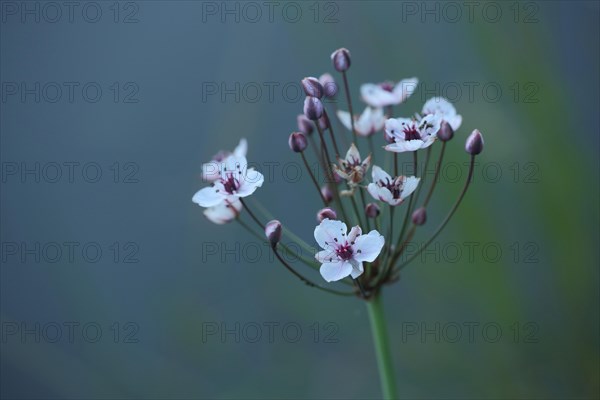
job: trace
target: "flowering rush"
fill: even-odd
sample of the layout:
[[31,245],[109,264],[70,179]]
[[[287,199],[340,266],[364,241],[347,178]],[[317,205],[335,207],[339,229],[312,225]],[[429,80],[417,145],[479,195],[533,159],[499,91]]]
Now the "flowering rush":
[[[332,71],[322,71],[319,78],[309,76],[299,79],[306,95],[296,126],[287,130],[290,137],[274,135],[273,140],[287,141],[294,157],[299,157],[306,168],[307,181],[298,183],[297,192],[288,195],[301,199],[304,205],[295,212],[306,213],[316,221],[313,235],[306,231],[293,233],[285,221],[285,214],[273,220],[265,206],[260,205],[257,199],[247,200],[265,183],[261,172],[247,166],[247,141],[243,138],[232,152],[221,151],[201,167],[201,178],[209,184],[193,195],[192,201],[202,207],[208,220],[217,224],[236,222],[254,236],[259,237],[267,243],[281,265],[297,279],[314,289],[340,296],[354,296],[366,301],[377,343],[386,343],[379,300],[383,287],[397,281],[401,270],[416,259],[435,239],[455,214],[471,184],[476,158],[483,150],[484,142],[481,132],[476,129],[465,139],[465,148],[470,160],[466,177],[455,203],[447,206],[448,212],[438,225],[427,217],[427,211],[437,187],[446,149],[453,138],[462,134],[463,118],[449,101],[440,97],[433,97],[420,107],[412,96],[419,82],[417,78],[403,79],[397,82],[365,83],[360,86],[361,101],[365,103],[361,115],[355,115],[348,77],[353,61],[349,49],[341,48],[331,53]],[[393,379],[389,366],[383,359],[384,345],[376,346],[380,362],[384,396],[395,397]],[[402,257],[409,244],[420,249],[409,256]],[[429,179],[427,171],[433,165],[433,177]],[[295,241],[293,248],[303,251],[292,251],[289,240]]]

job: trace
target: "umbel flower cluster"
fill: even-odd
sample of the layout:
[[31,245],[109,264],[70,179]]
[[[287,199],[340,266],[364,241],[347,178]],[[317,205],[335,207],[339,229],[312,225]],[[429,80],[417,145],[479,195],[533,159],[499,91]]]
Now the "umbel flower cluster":
[[[447,216],[432,230],[423,229],[427,222],[427,209],[438,182],[446,148],[462,125],[462,117],[445,98],[435,97],[425,102],[420,113],[407,117],[400,106],[414,93],[418,83],[418,78],[403,79],[398,82],[366,83],[360,87],[361,100],[366,104],[360,115],[354,112],[348,80],[351,57],[348,49],[340,48],[331,55],[333,67],[342,76],[344,99],[338,102],[341,91],[334,77],[328,73],[315,77],[304,78],[301,83],[306,95],[303,111],[297,118],[297,131],[290,134],[288,141],[291,150],[299,155],[324,207],[316,212],[316,225],[313,235],[319,251],[293,233],[259,206],[263,218],[272,220],[264,223],[245,200],[264,184],[263,174],[248,166],[246,158],[248,147],[244,138],[232,152],[221,151],[202,167],[203,180],[212,183],[193,195],[193,202],[205,208],[204,214],[212,223],[223,224],[236,221],[253,234],[267,241],[279,261],[294,275],[310,286],[340,295],[355,295],[367,299],[378,293],[381,287],[398,279],[400,270],[417,257],[437,236],[447,224],[461,203],[472,179],[475,157],[483,150],[483,137],[476,128],[466,139],[465,150],[470,156],[469,172],[456,201],[450,206]],[[291,255],[292,250],[281,241],[283,234],[313,253],[309,256],[292,254],[298,258],[300,269],[291,265],[282,254]],[[401,257],[419,230],[429,231],[429,236],[410,257]],[[346,290],[326,284],[318,284],[306,274],[317,268],[325,282],[340,282],[348,286]],[[240,217],[245,213],[265,232],[262,236]],[[431,164],[434,174],[428,183],[428,174],[423,175]],[[311,163],[319,165],[321,174],[314,173]]]

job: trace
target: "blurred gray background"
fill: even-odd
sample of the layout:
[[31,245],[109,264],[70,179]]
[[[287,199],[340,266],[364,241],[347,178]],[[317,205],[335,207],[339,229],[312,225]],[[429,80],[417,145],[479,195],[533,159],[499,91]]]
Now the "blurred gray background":
[[[274,261],[266,248],[236,224],[217,226],[208,222],[190,197],[202,186],[199,167],[220,149],[232,149],[243,136],[249,140],[249,159],[265,173],[266,184],[252,197],[310,244],[319,202],[306,175],[293,180],[300,160],[288,150],[287,138],[302,107],[298,80],[332,70],[328,55],[339,46],[351,49],[353,64],[348,74],[357,110],[359,84],[419,76],[422,86],[398,111],[409,117],[433,94],[451,98],[465,121],[446,153],[465,179],[463,141],[474,127],[483,131],[486,145],[471,193],[425,260],[411,264],[396,285],[385,289],[384,300],[400,394],[409,398],[597,398],[599,394],[598,188],[599,8],[596,1],[482,2],[472,10],[461,2],[225,2],[160,1],[51,3],[2,1],[0,77],[2,84],[1,127],[1,396],[11,398],[377,398],[380,392],[366,309],[358,299],[334,297],[304,286]],[[432,228],[444,215],[463,182],[449,169],[435,196],[430,214]]]

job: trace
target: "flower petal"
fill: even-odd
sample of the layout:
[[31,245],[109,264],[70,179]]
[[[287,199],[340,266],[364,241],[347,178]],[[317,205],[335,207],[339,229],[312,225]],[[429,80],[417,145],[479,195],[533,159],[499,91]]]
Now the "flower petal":
[[406,198],[416,190],[421,179],[414,176],[410,176],[412,177],[405,177],[401,194],[400,195],[401,200],[404,200]]
[[425,143],[421,140],[412,140],[408,141],[401,141],[387,145],[385,146],[385,150],[398,153],[403,152],[411,151],[415,151],[423,147]]
[[363,100],[369,105],[376,108],[396,104],[396,96],[392,93],[382,89],[380,85],[372,84],[370,83],[361,85],[360,90],[361,96]]
[[216,224],[224,224],[232,221],[238,216],[242,206],[241,202],[237,200],[231,203],[227,202],[227,201],[212,207],[208,208],[204,211],[204,215],[212,222]]
[[401,80],[393,89],[393,93],[396,98],[397,104],[404,102],[406,99],[414,93],[417,87],[419,80],[415,77]]
[[220,167],[221,163],[216,161],[212,161],[207,163],[202,164],[202,180],[210,182],[220,179],[220,171],[221,173]]
[[320,268],[320,272],[322,276],[327,282],[338,281],[346,277],[351,274],[353,270],[353,265],[346,261],[339,261],[341,262],[329,263],[324,263]]
[[337,220],[331,220],[326,218],[314,229],[314,237],[318,244],[324,249],[329,249],[335,246],[336,243],[342,243],[346,240],[347,228],[346,224]]
[[352,271],[350,275],[351,275],[352,279],[355,279],[364,273],[363,263],[356,260],[350,260],[350,264],[352,265]]
[[381,168],[378,166],[374,165],[372,169],[372,178],[373,182],[384,181],[384,182],[389,181],[391,181],[391,176]]
[[370,193],[372,197],[378,200],[385,202],[389,204],[393,201],[393,196],[389,189],[385,187],[381,187],[374,183],[370,183],[367,187],[368,192]]
[[362,231],[360,227],[359,226],[356,226],[352,227],[348,235],[347,242],[352,245],[353,245],[353,242],[355,242],[356,238],[360,236],[362,233]]
[[338,110],[336,114],[341,123],[349,130],[351,130],[352,129],[350,113],[345,111],[339,110]]
[[239,143],[237,147],[234,149],[233,154],[236,157],[245,158],[247,154],[248,144],[246,139],[245,138],[241,138]]
[[382,250],[385,240],[383,236],[377,230],[373,230],[366,235],[362,235],[357,238],[353,247],[354,253],[353,259],[360,262],[371,262],[375,260]]
[[206,187],[195,193],[192,199],[193,202],[198,204],[203,207],[212,207],[217,205],[223,202],[227,198],[227,194],[222,189],[222,185],[216,184],[217,185]]
[[320,262],[322,263],[326,263],[339,262],[339,259],[336,252],[332,249],[331,248],[329,249],[323,250],[319,252],[315,255],[315,259]]

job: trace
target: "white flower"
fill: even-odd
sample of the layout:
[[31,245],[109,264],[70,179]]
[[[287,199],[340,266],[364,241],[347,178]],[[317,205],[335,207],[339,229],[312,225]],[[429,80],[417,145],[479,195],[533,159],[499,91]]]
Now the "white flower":
[[363,161],[357,147],[352,143],[344,159],[338,158],[339,167],[334,165],[333,168],[336,174],[347,181],[349,185],[353,186],[361,182],[366,172],[370,166],[371,158],[371,154]]
[[405,79],[394,85],[393,83],[387,82],[379,84],[374,84],[370,83],[362,85],[360,89],[362,100],[372,107],[380,108],[392,105],[397,105],[405,101],[409,96],[413,94],[418,84],[418,79],[415,77],[411,78]]
[[[383,129],[386,119],[382,108],[376,108],[366,107],[362,114],[359,117],[355,116],[354,128],[357,134],[364,137],[373,135],[374,133]],[[340,121],[348,130],[352,130],[351,119],[349,112],[338,110],[337,115]]]
[[401,152],[414,151],[428,147],[436,140],[436,133],[440,130],[441,119],[438,114],[429,114],[418,120],[404,118],[388,119],[385,124],[385,132],[394,142],[385,146],[385,150],[398,153]]
[[246,139],[242,138],[237,146],[232,153],[227,151],[221,150],[215,155],[213,157],[211,161],[202,165],[202,179],[205,181],[211,182],[219,179],[222,165],[225,160],[232,155],[236,157],[246,157],[247,153],[248,144]]
[[264,179],[263,175],[252,168],[247,168],[247,162],[245,157],[237,157],[232,155],[228,157],[221,163],[220,178],[214,182],[208,187],[202,189],[194,195],[192,201],[203,207],[213,207],[227,202],[232,203],[238,198],[246,197],[252,194],[258,187],[262,186]]
[[367,190],[374,198],[394,206],[401,204],[417,187],[420,180],[421,179],[413,176],[409,177],[401,176],[393,178],[382,169],[379,167],[374,165],[372,171],[372,178],[373,182],[368,185]]
[[222,203],[212,207],[207,208],[204,212],[204,215],[212,222],[216,224],[225,224],[230,222],[234,220],[239,214],[242,208],[242,204],[237,198],[230,203],[228,199]]
[[320,247],[324,249],[316,254],[315,258],[321,263],[320,272],[323,278],[328,282],[337,281],[343,279],[349,275],[354,279],[364,273],[363,262],[372,262],[377,258],[384,244],[384,237],[375,230],[363,235],[360,227],[355,225],[348,234],[346,224],[336,220],[325,219],[315,228],[314,237]]
[[454,131],[458,130],[461,125],[462,121],[462,116],[458,114],[454,106],[447,100],[441,97],[433,97],[426,102],[423,107],[422,112],[423,116],[430,114],[438,114],[441,120],[445,121],[451,126]]

